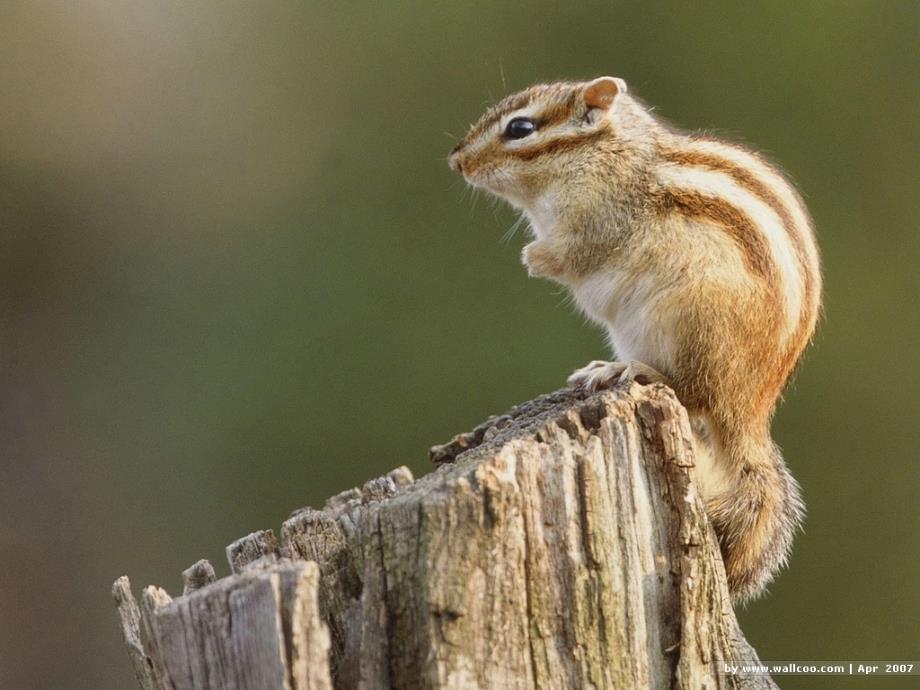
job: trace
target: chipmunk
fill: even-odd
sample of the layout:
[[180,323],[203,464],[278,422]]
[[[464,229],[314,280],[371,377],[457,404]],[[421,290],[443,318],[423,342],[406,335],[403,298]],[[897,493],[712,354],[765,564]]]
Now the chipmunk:
[[772,415],[786,383],[813,334],[821,303],[820,263],[811,221],[799,195],[776,168],[751,151],[704,135],[680,132],[656,118],[620,78],[602,77],[589,82],[537,85],[508,97],[488,110],[449,155],[448,164],[470,183],[510,202],[526,216],[533,238],[521,256],[531,276],[548,278],[566,287],[587,316],[605,328],[619,361],[594,361],[570,375],[568,384],[593,390],[625,381],[669,384],[691,416],[697,461],[696,480],[721,547],[730,590],[736,602],[757,596],[787,560],[793,537],[804,515],[800,491],[769,434]]

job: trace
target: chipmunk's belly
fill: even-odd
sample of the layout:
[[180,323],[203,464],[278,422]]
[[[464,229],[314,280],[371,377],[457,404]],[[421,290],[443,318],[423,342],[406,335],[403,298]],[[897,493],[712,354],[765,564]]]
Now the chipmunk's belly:
[[680,316],[667,306],[671,299],[657,287],[661,282],[643,278],[631,279],[611,271],[597,272],[573,288],[573,294],[577,303],[589,317],[607,329],[610,343],[619,361],[639,361],[656,369],[667,375],[672,373],[676,355],[677,331]]

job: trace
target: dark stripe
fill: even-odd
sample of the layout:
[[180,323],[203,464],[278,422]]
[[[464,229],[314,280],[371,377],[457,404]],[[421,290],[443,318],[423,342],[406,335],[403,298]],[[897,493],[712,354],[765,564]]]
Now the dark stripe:
[[537,115],[540,127],[548,127],[563,123],[571,118],[579,96],[578,92],[568,88],[557,88],[535,87],[508,97],[488,110],[469,132],[464,141],[473,141],[502,119],[507,114],[524,108],[535,102],[543,101],[548,103],[547,107]]
[[663,213],[675,213],[689,218],[713,222],[724,230],[733,240],[741,251],[745,261],[751,271],[765,280],[772,291],[778,293],[777,274],[768,244],[760,229],[752,219],[742,210],[730,203],[717,197],[706,196],[693,190],[670,188],[666,188],[659,193],[659,206]]
[[667,150],[663,152],[665,160],[682,165],[704,168],[711,171],[727,174],[740,186],[756,196],[773,210],[779,217],[797,252],[800,259],[805,260],[801,236],[789,210],[781,198],[751,171],[731,161],[710,153],[682,150]]
[[549,127],[565,123],[573,119],[579,94],[574,91],[562,98],[550,103],[539,115],[540,123],[541,128]]
[[687,150],[666,150],[662,152],[666,161],[682,165],[701,168],[726,174],[740,186],[758,198],[775,212],[780,220],[793,246],[804,279],[803,314],[807,316],[814,294],[814,281],[802,233],[808,228],[800,229],[794,221],[791,211],[780,197],[765,183],[752,172],[738,164],[714,154]]
[[562,151],[580,148],[587,146],[592,146],[607,136],[607,127],[585,135],[575,135],[561,136],[538,145],[525,148],[504,150],[505,155],[522,160],[531,160],[544,155],[558,153]]
[[532,99],[528,91],[523,93],[514,95],[506,99],[495,106],[480,119],[470,131],[466,138],[466,141],[473,141],[480,135],[501,119],[505,114],[521,109],[529,105]]
[[[816,299],[817,279],[809,260],[804,234],[810,231],[809,227],[801,228],[796,224],[787,205],[772,189],[752,172],[741,165],[712,153],[683,150],[667,150],[662,152],[665,160],[681,165],[698,167],[728,175],[740,186],[761,200],[777,214],[793,246],[804,279],[802,301],[796,327],[789,340],[776,372],[775,388],[781,391],[791,374],[812,336],[817,315],[816,309],[812,306]],[[769,168],[768,163],[760,162]],[[803,209],[803,213],[807,217],[807,212]]]

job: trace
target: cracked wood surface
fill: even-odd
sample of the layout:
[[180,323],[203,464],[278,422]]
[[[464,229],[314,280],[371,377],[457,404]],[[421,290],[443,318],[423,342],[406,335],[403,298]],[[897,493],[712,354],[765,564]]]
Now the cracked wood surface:
[[687,415],[667,387],[631,385],[589,396],[570,389],[535,398],[430,451],[438,469],[415,481],[405,467],[331,498],[322,510],[301,509],[284,521],[278,541],[270,529],[250,534],[226,548],[233,574],[218,581],[206,560],[184,572],[185,593],[173,600],[162,590],[148,586],[138,606],[124,577],[114,588],[128,652],[143,690],[198,688],[375,689],[400,688],[464,689],[699,688],[776,688],[767,676],[722,676],[723,664],[757,663],[756,654],[743,638],[731,607],[718,547],[691,478],[693,458]]

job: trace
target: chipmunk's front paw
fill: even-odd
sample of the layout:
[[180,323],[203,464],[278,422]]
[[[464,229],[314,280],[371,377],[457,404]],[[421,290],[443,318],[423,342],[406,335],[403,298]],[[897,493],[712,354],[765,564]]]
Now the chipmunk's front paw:
[[629,367],[627,363],[596,360],[591,362],[586,366],[578,369],[569,376],[567,380],[568,386],[579,387],[592,392],[604,387],[609,387],[617,383],[623,372]]
[[658,382],[667,384],[668,380],[664,375],[651,367],[640,362],[632,361],[626,363],[595,360],[586,366],[577,370],[566,380],[571,387],[580,387],[592,392],[623,382],[630,382],[635,381],[641,384],[648,384]]
[[561,255],[557,246],[547,241],[536,240],[525,246],[522,252],[522,263],[526,266],[531,277],[552,278],[559,278],[564,272],[564,268]]

